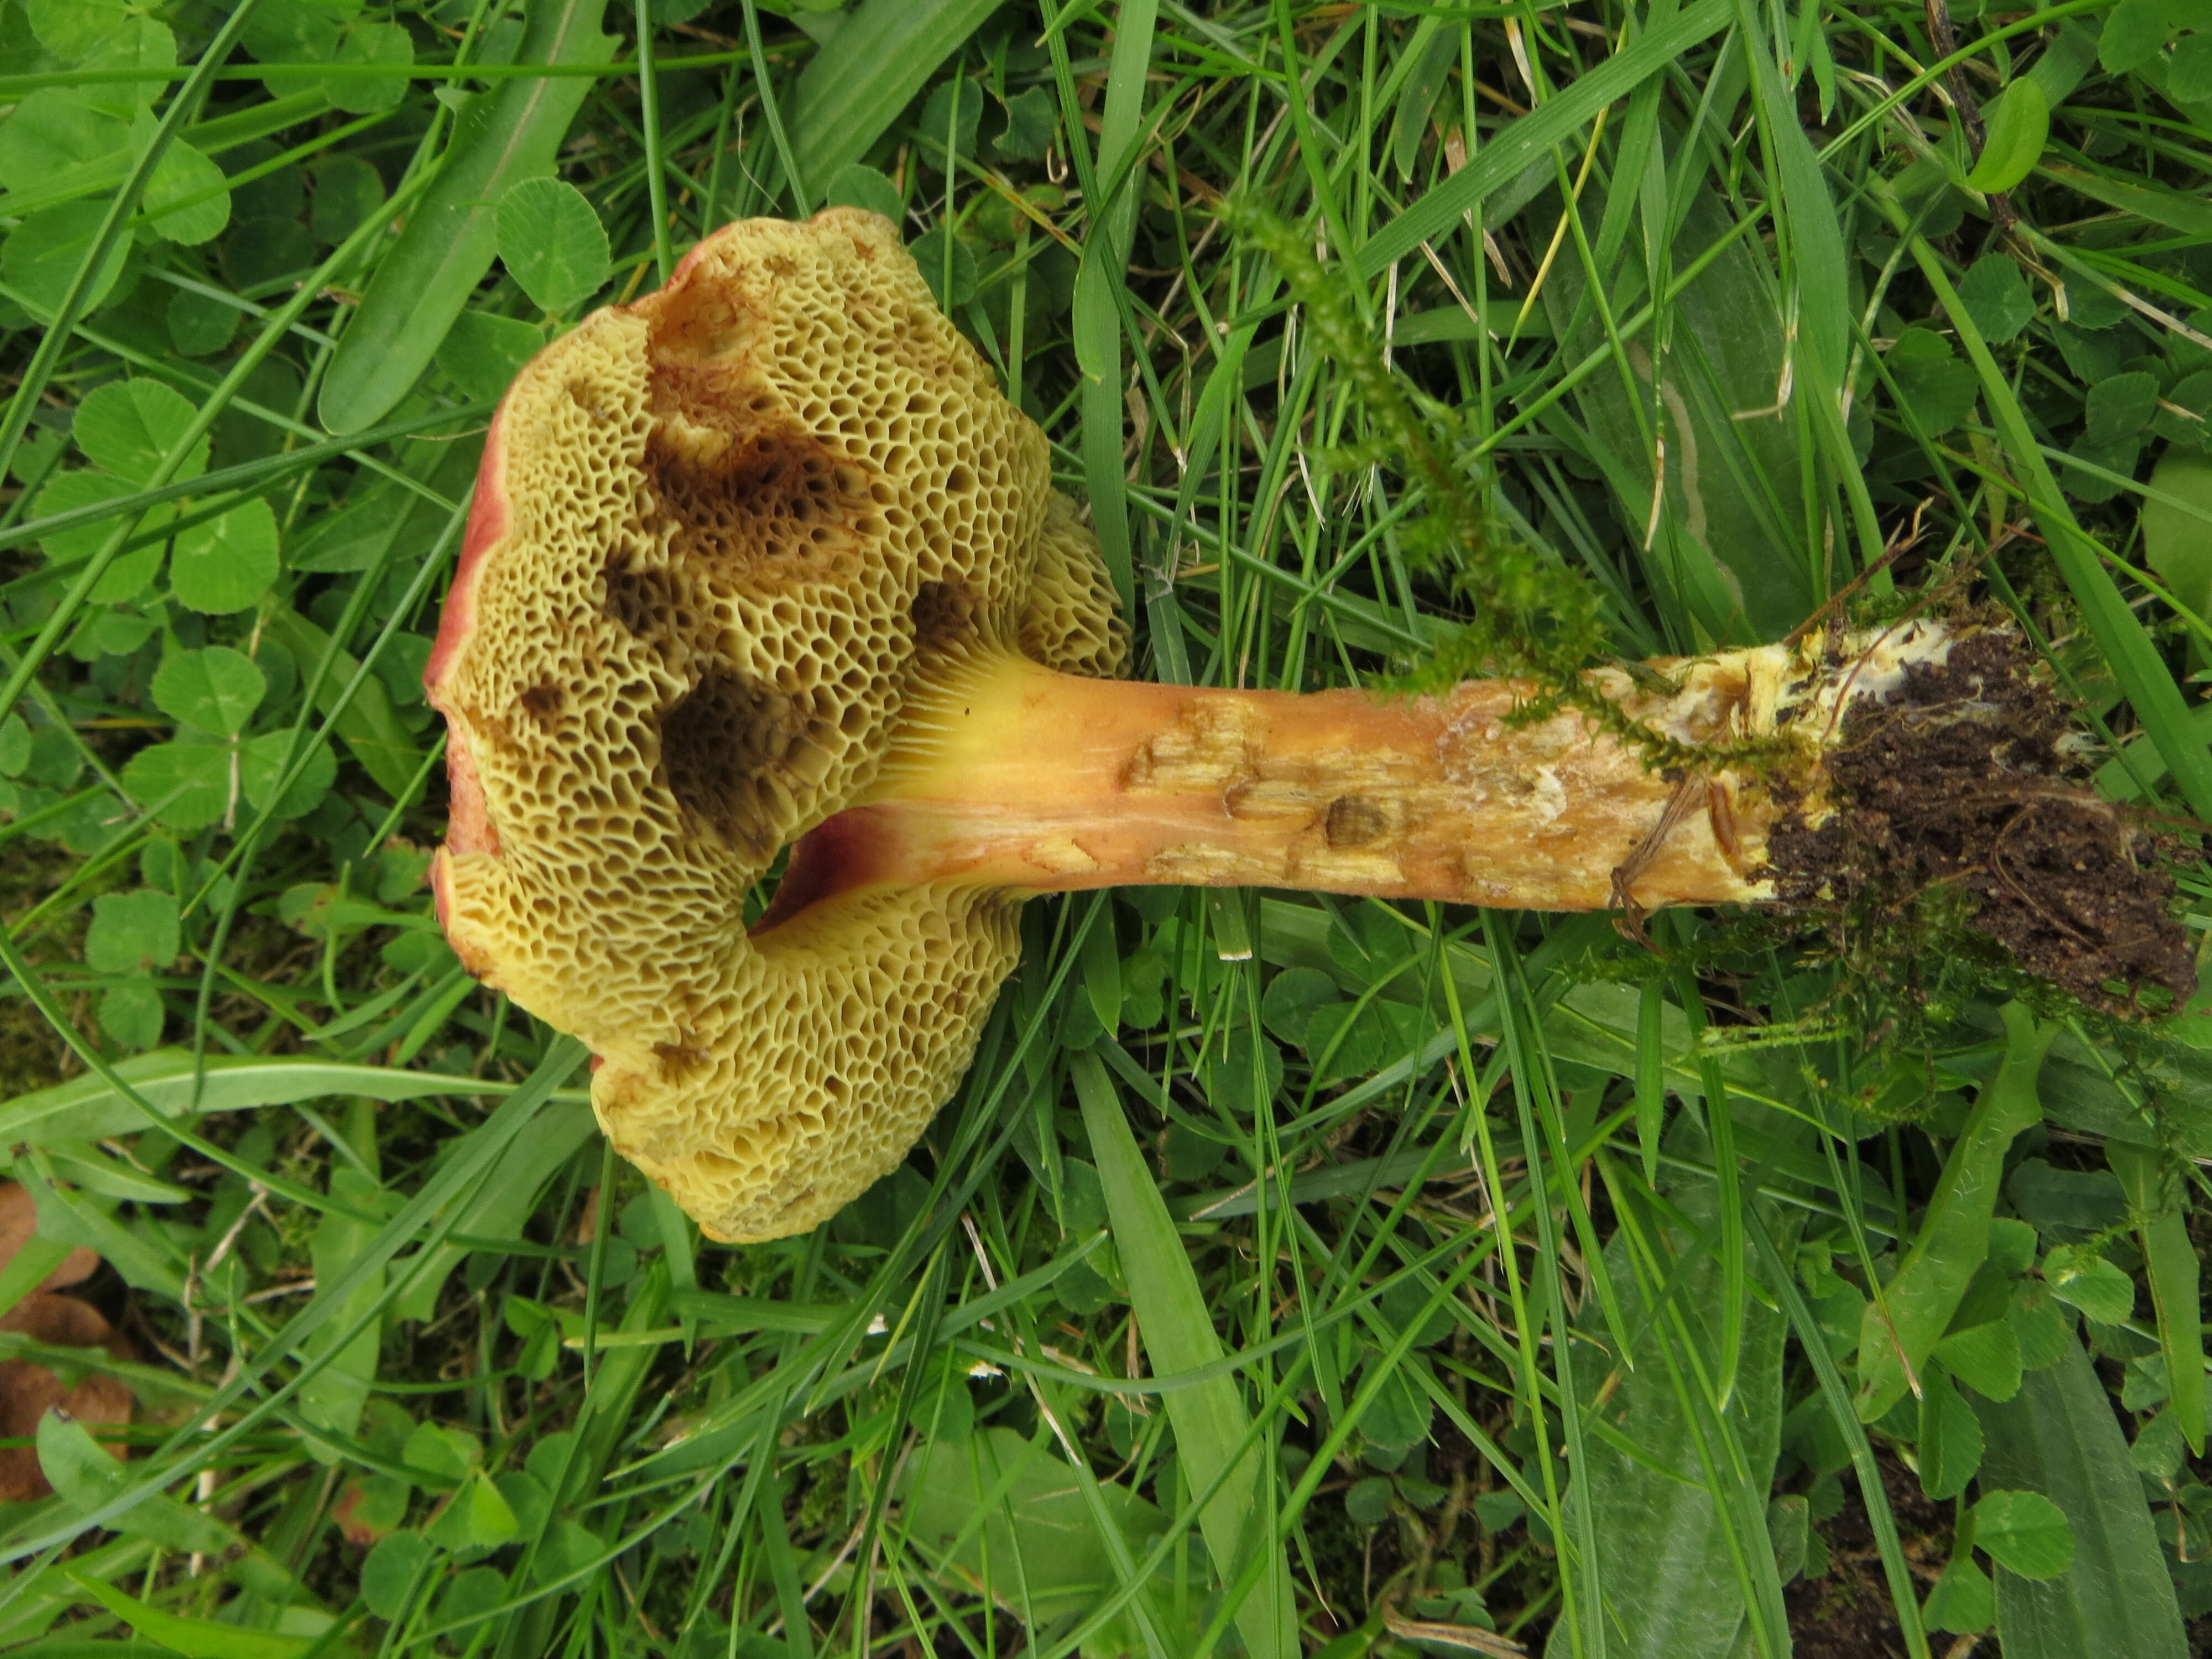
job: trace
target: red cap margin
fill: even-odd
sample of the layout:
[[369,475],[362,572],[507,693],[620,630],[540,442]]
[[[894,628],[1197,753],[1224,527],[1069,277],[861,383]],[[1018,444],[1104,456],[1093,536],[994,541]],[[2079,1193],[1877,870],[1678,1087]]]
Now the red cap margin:
[[[425,690],[432,705],[448,716],[447,767],[451,799],[447,856],[499,852],[500,847],[463,729],[442,696],[453,665],[474,628],[477,593],[491,547],[506,535],[511,519],[503,479],[503,404],[488,431],[460,556],[424,673]],[[437,881],[441,921],[444,914],[444,882]]]
[[488,431],[459,559],[424,674],[425,690],[432,705],[447,716],[447,764],[450,799],[447,842],[434,860],[429,875],[438,920],[452,947],[471,974],[488,981],[495,964],[453,929],[451,899],[453,858],[476,854],[498,854],[500,845],[461,720],[455,718],[443,695],[453,666],[474,626],[477,591],[491,546],[504,537],[511,520],[503,483],[503,404]]

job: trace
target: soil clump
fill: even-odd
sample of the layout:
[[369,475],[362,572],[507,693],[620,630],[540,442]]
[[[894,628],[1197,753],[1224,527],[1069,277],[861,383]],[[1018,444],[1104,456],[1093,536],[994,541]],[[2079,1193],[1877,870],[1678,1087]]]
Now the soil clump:
[[2179,1004],[2195,992],[2197,976],[2187,932],[2173,912],[2174,882],[2163,866],[2181,850],[2177,837],[2152,830],[2138,815],[2098,797],[2077,752],[2068,708],[2039,673],[2027,643],[2010,629],[1987,627],[1963,636],[1942,662],[1907,666],[1902,684],[1884,699],[1853,699],[1826,763],[1835,809],[1814,826],[1794,811],[1776,826],[1768,847],[1779,898],[1812,911],[1841,911],[1844,921],[1892,920],[1928,890],[1948,884],[1968,897],[1967,927],[2005,946],[2019,966],[2107,1013],[2142,1014],[2142,991],[2160,986]]

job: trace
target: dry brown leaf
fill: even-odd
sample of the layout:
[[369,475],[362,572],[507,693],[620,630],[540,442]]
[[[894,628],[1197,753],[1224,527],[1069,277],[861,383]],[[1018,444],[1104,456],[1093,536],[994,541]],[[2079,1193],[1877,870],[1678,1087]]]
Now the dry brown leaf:
[[[0,1449],[0,1501],[22,1501],[43,1497],[51,1491],[31,1443],[45,1411],[58,1405],[89,1429],[128,1425],[135,1404],[129,1385],[115,1377],[91,1374],[68,1386],[49,1368],[27,1359],[0,1360],[0,1437],[26,1443]],[[0,1319],[0,1332],[15,1333],[52,1346],[101,1348],[119,1362],[136,1358],[131,1346],[93,1307],[73,1297],[34,1292]],[[115,1447],[119,1460],[127,1455],[124,1448]]]
[[[42,1415],[58,1406],[89,1428],[128,1425],[135,1403],[129,1386],[118,1378],[92,1374],[67,1385],[52,1370],[31,1359],[0,1359],[0,1438],[24,1443],[0,1448],[0,1501],[26,1501],[43,1497],[51,1491],[32,1443]],[[93,1306],[74,1297],[50,1292],[87,1279],[101,1263],[97,1252],[77,1246],[45,1281],[0,1318],[0,1330],[55,1346],[100,1348],[119,1362],[136,1358],[131,1346]],[[0,1183],[0,1268],[4,1268],[36,1235],[36,1210],[30,1193],[18,1183]]]
[[[18,1182],[0,1183],[0,1268],[4,1268],[36,1235],[36,1216],[33,1197]],[[100,1258],[95,1251],[82,1246],[72,1249],[61,1264],[37,1287],[41,1291],[52,1291],[82,1281],[99,1267]]]

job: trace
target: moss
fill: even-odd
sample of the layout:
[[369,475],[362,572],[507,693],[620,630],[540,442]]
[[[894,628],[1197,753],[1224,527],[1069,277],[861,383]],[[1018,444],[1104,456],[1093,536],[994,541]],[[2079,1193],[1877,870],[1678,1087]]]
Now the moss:
[[[17,994],[0,1000],[0,1097],[31,1091],[64,1080],[77,1068],[67,1043],[27,999]],[[76,861],[65,849],[52,844],[19,839],[0,849],[0,925],[10,926],[70,872]],[[53,921],[40,939],[27,948],[35,962],[75,961],[80,953],[88,913],[80,907]]]

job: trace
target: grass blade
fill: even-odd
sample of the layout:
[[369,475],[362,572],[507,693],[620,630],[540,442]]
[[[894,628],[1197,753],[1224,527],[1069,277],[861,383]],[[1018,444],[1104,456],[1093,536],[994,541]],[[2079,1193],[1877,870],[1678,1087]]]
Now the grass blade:
[[1979,378],[1984,398],[2024,484],[2024,493],[2087,625],[2195,816],[2212,820],[2212,752],[2196,734],[2189,707],[2146,629],[2097,557],[2098,549],[2069,510],[2010,385],[1925,238],[1914,234],[1908,241],[1911,255],[1952,320]]
[[[1114,1085],[1095,1054],[1085,1052],[1073,1061],[1073,1077],[1105,1196],[1109,1221],[1148,1357],[1156,1374],[1177,1373],[1218,1363],[1224,1354],[1187,1248],[1137,1147]],[[1231,1583],[1269,1531],[1261,1492],[1266,1460],[1257,1449],[1237,1458],[1251,1423],[1235,1380],[1226,1376],[1164,1396],[1192,1488],[1201,1492],[1218,1477],[1222,1485],[1201,1510],[1201,1529],[1220,1578]],[[1237,1628],[1254,1659],[1291,1659],[1298,1650],[1287,1563],[1279,1557],[1267,1565],[1256,1591],[1236,1612]]]
[[1990,1220],[2008,1149],[2041,1115],[2035,1086],[2044,1056],[2060,1028],[2055,1024],[2039,1024],[2021,1004],[2005,1006],[2006,1051],[1999,1069],[1981,1091],[1967,1124],[1954,1142],[1936,1193],[1925,1211],[1918,1235],[1882,1295],[1869,1304],[1861,1331],[1859,1412],[1866,1422],[1881,1418],[1910,1390],[1918,1395],[1918,1373],[1947,1328],[1988,1252]]
[[1998,1629],[2007,1659],[2078,1659],[2086,1655],[2126,1655],[2130,1659],[2183,1659],[2188,1650],[2172,1587],[2142,1486],[2102,1385],[2078,1340],[2069,1334],[2064,1355],[2055,1366],[2027,1375],[2014,1399],[1999,1405],[1975,1397],[1986,1438],[1981,1490],[2038,1492],[2058,1504],[2073,1530],[2075,1548],[2071,1565],[2057,1577],[2032,1582],[2000,1567],[1996,1571]]
[[2203,1455],[2206,1435],[2206,1363],[2201,1310],[2200,1265],[2188,1226],[2188,1205],[2191,1188],[2180,1185],[2178,1203],[2166,1198],[2158,1158],[2148,1149],[2115,1141],[2106,1143],[2106,1158],[2127,1192],[2130,1206],[2141,1218],[2138,1230],[2166,1362],[2172,1411],[2192,1455]]
[[[1607,1612],[1622,1652],[1643,1659],[1725,1659],[1747,1636],[1753,1653],[1784,1654],[1788,1643],[1764,1514],[1779,1449],[1786,1320],[1759,1308],[1746,1322],[1736,1389],[1724,1414],[1715,1417],[1696,1374],[1718,1371],[1723,1322],[1715,1316],[1723,1280],[1719,1255],[1690,1229],[1662,1226],[1654,1237],[1625,1224],[1606,1249],[1614,1281],[1624,1285],[1625,1315],[1638,1335],[1635,1369],[1615,1365],[1602,1390],[1606,1418],[1645,1455],[1632,1459],[1609,1443],[1590,1445],[1576,1473],[1569,1505],[1589,1507],[1601,1560],[1638,1562],[1632,1590],[1618,1577],[1606,1586]],[[1690,1228],[1717,1234],[1717,1183],[1674,1174],[1665,1192]],[[1789,1248],[1796,1226],[1771,1216]],[[1638,1252],[1656,1258],[1639,1273]],[[1565,1651],[1559,1630],[1552,1649]]]
[[[118,1062],[112,1069],[145,1103],[166,1116],[189,1111],[234,1111],[327,1097],[355,1095],[390,1102],[441,1096],[505,1094],[514,1086],[491,1080],[295,1057],[214,1056],[197,1065],[189,1051],[166,1048]],[[46,1139],[98,1139],[143,1127],[143,1115],[105,1079],[94,1073],[46,1090],[19,1096],[0,1109],[0,1132],[9,1141],[38,1144]]]
[[799,78],[791,121],[792,143],[806,198],[818,199],[820,188],[842,167],[859,159],[891,125],[933,72],[1003,3],[1003,0],[866,0],[845,19],[831,44],[816,53]]
[[[506,80],[473,100],[457,122],[436,180],[381,260],[343,336],[319,396],[318,415],[325,429],[339,434],[355,433],[385,418],[424,371],[495,258],[498,199],[514,181],[550,174],[557,148],[593,83],[580,77]],[[533,0],[517,58],[525,64],[601,65],[612,58],[617,41],[599,31],[605,0]]]
[[1848,1449],[1881,1559],[1895,1613],[1903,1632],[1910,1659],[1929,1659],[1929,1644],[1921,1620],[1911,1564],[1905,1554],[1872,1446],[1853,1407],[1847,1382],[1839,1369],[1822,1331],[1786,1262],[1754,1211],[1746,1231],[1758,1255],[1765,1282],[1777,1291],[1802,1350],[1811,1363],[1829,1419]]
[[1386,223],[1352,255],[1351,262],[1363,277],[1380,276],[1392,262],[1416,252],[1424,240],[1441,241],[1492,191],[1509,182],[1647,78],[1665,70],[1673,60],[1727,27],[1732,21],[1733,0],[1699,0],[1546,100],[1540,107],[1489,139],[1468,162]]
[[1095,161],[1080,137],[1081,122],[1063,37],[1056,31],[1052,40],[1065,119],[1072,134],[1077,169],[1093,215],[1076,282],[1071,339],[1082,377],[1083,461],[1093,526],[1125,615],[1133,613],[1134,586],[1122,448],[1123,346],[1120,286],[1134,231],[1139,189],[1133,173],[1139,114],[1156,13],[1156,0],[1131,0],[1121,9]]

